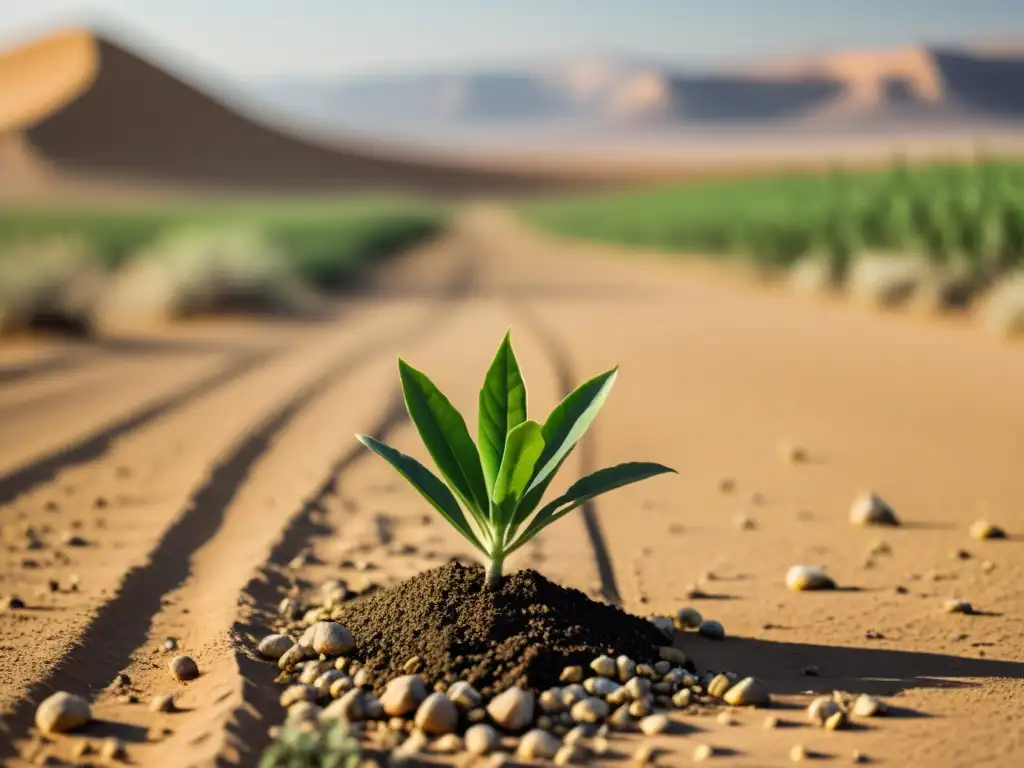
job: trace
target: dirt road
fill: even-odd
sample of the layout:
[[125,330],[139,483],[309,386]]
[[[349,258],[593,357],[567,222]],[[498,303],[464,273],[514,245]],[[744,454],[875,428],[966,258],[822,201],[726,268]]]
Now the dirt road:
[[[0,750],[11,765],[69,753],[75,738],[44,745],[26,736],[36,703],[57,688],[90,696],[98,719],[86,736],[119,735],[137,765],[252,764],[278,715],[272,669],[246,651],[288,584],[339,576],[387,583],[466,551],[388,467],[358,446],[352,433],[363,430],[422,456],[397,396],[396,354],[429,372],[472,422],[481,374],[509,324],[539,417],[573,384],[618,362],[622,377],[568,475],[622,460],[659,460],[682,473],[614,493],[552,527],[512,562],[643,613],[671,612],[688,602],[726,625],[730,638],[720,642],[693,637],[685,648],[700,666],[762,676],[781,697],[780,717],[793,725],[766,732],[762,712],[740,712],[734,726],[690,716],[685,734],[663,738],[665,764],[688,764],[698,741],[721,747],[718,765],[783,766],[794,743],[845,764],[856,749],[883,765],[1010,766],[1024,764],[1024,447],[1024,353],[963,326],[872,314],[838,303],[783,295],[704,266],[616,256],[610,249],[560,243],[526,233],[495,208],[469,208],[446,237],[388,266],[362,296],[345,301],[334,322],[315,325],[228,322],[187,326],[145,340],[0,353],[0,523],[0,594],[19,594],[28,608],[0,614]],[[798,707],[812,691],[865,691],[890,697],[898,713],[865,729],[833,733],[806,726]],[[882,531],[852,527],[846,511],[857,492],[870,487],[890,501],[906,524]],[[793,563],[823,564],[844,589],[830,593],[790,593],[783,582]],[[167,637],[195,657],[204,675],[186,686],[169,679]],[[1006,541],[976,542],[966,532],[977,517],[988,517],[1017,535]],[[786,439],[807,447],[811,460],[795,467],[779,459],[776,446]],[[144,702],[164,692],[178,692],[179,714],[152,714]],[[980,615],[946,615],[941,602],[951,596],[969,599]],[[687,587],[702,580],[705,600],[687,599]],[[880,537],[891,546],[892,555],[867,554]],[[738,483],[732,495],[718,491],[725,476]],[[756,521],[753,531],[735,525],[740,513]],[[341,562],[359,560],[377,566],[364,572]],[[110,686],[120,671],[131,679],[127,688]]]

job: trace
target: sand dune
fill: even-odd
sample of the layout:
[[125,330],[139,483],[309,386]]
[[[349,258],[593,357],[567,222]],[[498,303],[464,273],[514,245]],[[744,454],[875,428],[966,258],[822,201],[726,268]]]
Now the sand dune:
[[417,188],[434,191],[453,189],[514,189],[557,180],[538,172],[526,174],[409,156],[370,147],[354,149],[328,147],[282,133],[239,114],[132,53],[82,30],[71,30],[23,47],[0,58],[0,135],[4,148],[0,182],[18,181],[8,167],[37,167],[40,159],[71,177],[98,176],[125,181],[141,180],[171,184],[316,189]]

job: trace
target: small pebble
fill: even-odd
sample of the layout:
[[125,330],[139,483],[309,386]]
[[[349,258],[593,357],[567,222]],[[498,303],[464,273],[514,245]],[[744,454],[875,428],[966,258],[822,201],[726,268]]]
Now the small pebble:
[[427,697],[418,707],[414,720],[415,726],[427,734],[436,736],[450,733],[455,730],[458,723],[458,710],[455,705],[445,694],[436,692]]
[[787,572],[785,580],[788,588],[793,591],[828,590],[836,588],[836,584],[823,570],[815,566],[803,565],[794,565]]
[[199,670],[195,661],[190,657],[186,655],[180,655],[173,658],[169,664],[170,671],[175,678],[180,681],[186,681],[196,679],[199,675]]
[[517,757],[527,761],[539,761],[552,759],[561,747],[559,740],[545,730],[537,728],[529,731],[521,737],[516,752]]
[[464,748],[464,743],[462,738],[454,733],[448,733],[439,737],[432,742],[430,746],[430,751],[437,754],[452,755],[462,752]]
[[780,722],[778,718],[774,716],[767,716],[762,723],[762,727],[766,730],[772,730],[778,728]]
[[808,753],[804,746],[800,744],[797,744],[792,747],[789,752],[790,761],[799,762],[805,761],[808,757]]
[[779,454],[782,459],[788,463],[793,464],[803,463],[807,461],[808,457],[807,451],[802,447],[792,443],[784,442],[779,445]]
[[705,744],[699,744],[694,748],[693,760],[697,762],[701,762],[712,758],[715,754],[714,749],[711,745]]
[[386,714],[391,717],[401,717],[415,712],[421,703],[427,698],[428,694],[425,682],[421,677],[414,675],[405,675],[392,680],[387,684],[381,697],[380,702]]
[[281,707],[287,709],[299,702],[304,702],[315,703],[318,697],[319,693],[311,684],[292,684],[280,694],[279,703]]
[[671,700],[673,705],[678,708],[683,709],[689,706],[692,701],[693,692],[688,688],[684,688],[673,695]]
[[328,656],[340,656],[348,653],[355,648],[355,641],[350,631],[340,623],[327,621],[321,621],[314,625],[313,629],[311,646],[316,653]]
[[534,716],[535,700],[533,692],[513,686],[492,699],[487,706],[487,711],[490,716],[499,726],[509,731],[520,731],[532,722]]
[[727,726],[731,726],[735,725],[735,719],[732,713],[726,710],[721,712],[717,715],[716,720],[720,725]]
[[487,754],[495,749],[500,744],[500,737],[498,733],[492,726],[482,723],[470,726],[467,730],[463,740],[468,753],[479,756]]
[[690,607],[686,607],[679,610],[676,614],[674,621],[676,628],[680,630],[694,630],[698,629],[703,621],[702,615],[696,610]]
[[888,709],[888,705],[883,701],[867,694],[861,694],[855,699],[851,709],[852,714],[856,717],[872,717],[885,714]]
[[584,681],[583,687],[587,693],[604,698],[614,694],[620,687],[618,683],[611,679],[603,677],[593,677]]
[[575,722],[596,724],[604,720],[608,717],[610,709],[608,703],[599,698],[595,697],[590,697],[578,702],[572,706],[570,714]]
[[581,765],[586,763],[587,753],[579,746],[572,743],[566,743],[557,750],[554,759],[554,763],[559,766],[574,765]]
[[739,514],[734,519],[734,523],[738,529],[746,531],[752,531],[757,529],[758,527],[756,520],[744,514]]
[[88,545],[88,542],[80,536],[71,532],[67,532],[61,536],[61,540],[64,545],[72,547],[83,547]]
[[580,683],[583,679],[583,673],[582,666],[566,666],[562,671],[559,678],[561,682],[570,683]]
[[616,677],[617,669],[615,660],[605,654],[594,659],[590,665],[591,669],[598,675],[602,677],[611,678]]
[[839,704],[832,697],[822,696],[813,700],[809,705],[807,709],[807,717],[809,721],[822,726],[828,718],[840,711]]
[[283,634],[272,634],[263,638],[258,645],[257,650],[264,658],[278,660],[294,643],[292,638]]
[[163,642],[162,646],[165,651],[173,651],[178,648],[178,644],[176,638],[172,637],[167,637]]
[[709,696],[718,699],[722,698],[732,685],[732,681],[724,674],[718,674],[707,684],[706,689]]
[[661,646],[658,650],[660,659],[675,665],[681,666],[686,664],[687,658],[684,652],[672,646]]
[[621,683],[625,683],[635,676],[636,670],[636,663],[627,656],[621,655],[616,658],[616,663],[618,679]]
[[150,711],[166,713],[174,712],[176,708],[173,694],[165,694],[154,697],[151,701],[149,707]]
[[998,539],[1006,539],[1006,533],[1004,529],[986,520],[977,520],[971,526],[969,530],[971,537],[979,540]]
[[481,705],[482,701],[482,696],[472,685],[464,681],[457,681],[450,686],[447,691],[447,695],[461,710],[471,710]]
[[734,492],[736,488],[736,483],[734,479],[730,478],[721,478],[718,483],[718,487],[720,492],[727,494]]
[[943,610],[947,613],[952,613],[965,614],[969,615],[974,613],[974,610],[972,606],[968,601],[961,599],[949,599],[943,602]]
[[651,714],[652,708],[649,698],[643,698],[631,702],[627,708],[628,713],[632,718],[641,719]]
[[858,750],[854,750],[851,754],[851,762],[858,764],[863,764],[869,762],[868,756]]
[[109,762],[123,760],[126,756],[125,744],[116,738],[111,737],[104,740],[99,750],[99,755],[102,760]]
[[710,619],[702,621],[697,632],[704,636],[713,639],[724,639],[726,634],[724,626],[716,620]]
[[17,595],[10,595],[0,599],[0,611],[7,611],[25,609],[25,602]]
[[722,697],[726,704],[733,706],[763,706],[771,703],[771,697],[765,684],[755,677],[746,677],[728,689]]
[[876,494],[870,493],[864,493],[855,500],[851,506],[849,516],[851,523],[864,526],[899,526],[900,522],[892,508]]
[[844,711],[841,710],[834,713],[827,718],[824,724],[824,726],[827,730],[834,731],[845,728],[847,724],[847,718]]
[[91,711],[88,702],[79,696],[65,692],[58,692],[51,695],[40,704],[35,713],[35,725],[44,733],[63,733],[80,727],[91,721]]
[[981,570],[985,573],[991,573],[996,567],[995,563],[987,560],[981,563]]
[[662,714],[654,714],[643,718],[639,723],[639,727],[642,733],[647,736],[653,736],[662,733],[669,727],[670,723],[668,717]]
[[969,560],[972,556],[970,552],[965,549],[959,548],[954,550],[951,554],[951,558],[955,560]]

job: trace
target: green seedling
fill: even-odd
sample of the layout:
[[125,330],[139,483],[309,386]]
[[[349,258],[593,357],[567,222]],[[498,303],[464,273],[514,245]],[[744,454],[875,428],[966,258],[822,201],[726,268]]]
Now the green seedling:
[[457,531],[485,556],[488,586],[499,583],[505,559],[548,526],[602,493],[654,476],[675,471],[656,463],[632,462],[601,469],[575,482],[562,494],[538,510],[541,500],[555,475],[589,427],[608,396],[617,376],[617,367],[588,380],[565,397],[542,424],[527,418],[527,391],[509,336],[507,332],[487,373],[479,397],[478,441],[474,444],[463,417],[426,375],[399,359],[399,370],[405,403],[411,419],[445,482],[416,460],[367,435],[356,435],[361,443],[390,463]]

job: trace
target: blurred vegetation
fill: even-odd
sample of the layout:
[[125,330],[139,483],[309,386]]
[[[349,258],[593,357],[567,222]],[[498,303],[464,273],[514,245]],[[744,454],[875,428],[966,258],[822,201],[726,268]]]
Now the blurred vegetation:
[[358,742],[341,722],[326,727],[318,728],[301,724],[285,724],[278,736],[262,755],[258,764],[259,768],[358,768],[362,761],[363,756]]
[[440,231],[448,213],[443,207],[398,199],[257,203],[211,203],[206,206],[139,207],[121,210],[0,209],[0,334],[38,327],[91,335],[101,325],[136,319],[170,318],[219,312],[256,312],[280,314],[309,314],[318,311],[317,293],[342,288],[364,268]]
[[915,167],[901,161],[884,171],[834,171],[830,173],[695,183],[667,188],[547,201],[523,206],[527,219],[556,233],[670,251],[743,256],[768,267],[787,267],[809,255],[827,259],[837,280],[844,278],[852,259],[863,253],[919,254],[935,266],[967,269],[980,284],[1024,264],[1024,163],[979,155],[972,163],[934,163]]
[[172,206],[158,209],[146,207],[123,210],[0,209],[0,260],[8,253],[24,254],[26,242],[55,238],[72,238],[84,244],[104,269],[116,269],[172,230],[206,228],[244,228],[268,240],[284,254],[297,277],[306,283],[328,290],[342,286],[360,266],[396,252],[438,231],[444,222],[446,210],[426,203],[400,200],[349,200],[331,201],[244,203],[212,203],[206,207]]

